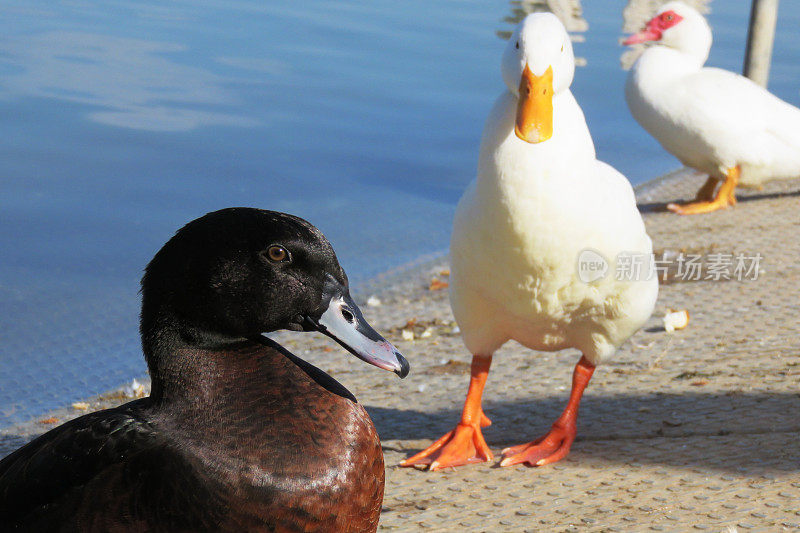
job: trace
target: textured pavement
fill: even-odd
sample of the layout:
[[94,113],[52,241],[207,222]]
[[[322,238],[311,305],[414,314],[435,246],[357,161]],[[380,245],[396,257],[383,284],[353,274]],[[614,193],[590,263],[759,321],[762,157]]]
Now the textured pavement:
[[[704,179],[682,171],[651,183],[637,193],[658,258],[697,255],[761,256],[757,279],[684,281],[676,270],[668,269],[653,318],[619,352],[615,359],[597,369],[581,404],[577,439],[567,460],[552,466],[499,468],[496,461],[433,473],[395,465],[453,427],[458,419],[467,384],[470,358],[454,328],[445,290],[430,290],[433,277],[446,282],[446,259],[430,260],[416,268],[384,276],[356,295],[368,319],[403,351],[413,368],[405,381],[361,363],[320,335],[282,334],[275,336],[289,349],[335,376],[367,406],[382,438],[387,464],[387,481],[381,531],[800,531],[800,180],[770,183],[761,191],[740,191],[738,206],[707,215],[682,217],[661,211],[665,202],[692,198]],[[545,433],[565,405],[577,352],[539,353],[511,343],[496,354],[484,396],[484,409],[494,424],[483,433],[496,455],[506,446],[526,442]],[[35,422],[0,432],[0,457],[50,425]],[[688,327],[670,334],[664,330],[661,316],[669,309],[687,309],[691,317]],[[84,412],[67,408],[51,416],[59,422]],[[115,403],[119,398],[90,401],[92,408]],[[366,305],[369,295],[380,299],[380,305]]]

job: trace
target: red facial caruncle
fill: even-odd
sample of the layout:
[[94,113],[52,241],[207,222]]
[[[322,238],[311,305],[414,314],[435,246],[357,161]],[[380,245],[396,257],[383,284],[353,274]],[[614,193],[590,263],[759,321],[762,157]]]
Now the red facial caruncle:
[[650,41],[657,41],[662,38],[663,32],[682,21],[683,17],[671,9],[662,13],[651,19],[646,25],[645,29],[627,38],[622,44],[629,45]]

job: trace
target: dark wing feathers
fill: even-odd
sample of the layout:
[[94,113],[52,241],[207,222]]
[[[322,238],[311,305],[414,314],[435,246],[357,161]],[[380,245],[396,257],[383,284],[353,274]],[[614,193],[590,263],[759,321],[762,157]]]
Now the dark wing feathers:
[[[147,528],[146,524],[156,518],[162,527],[171,524],[174,530],[203,528],[201,523],[185,523],[205,520],[203,511],[194,516],[185,512],[214,497],[209,494],[199,494],[197,488],[194,465],[187,464],[187,458],[155,428],[138,414],[139,401],[116,408],[89,414],[71,421],[44,434],[0,461],[0,524],[10,524],[22,530],[94,530]],[[153,516],[152,508],[168,511],[165,516]],[[169,516],[169,510],[180,509],[180,515]],[[138,513],[146,508],[151,512]],[[41,516],[48,516],[44,524]]]

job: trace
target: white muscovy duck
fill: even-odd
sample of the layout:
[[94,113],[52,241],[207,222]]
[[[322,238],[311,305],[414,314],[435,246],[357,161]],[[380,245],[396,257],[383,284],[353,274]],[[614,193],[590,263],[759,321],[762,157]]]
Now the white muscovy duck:
[[[610,357],[650,316],[658,294],[658,281],[652,274],[652,248],[627,178],[598,159],[582,111],[569,89],[574,73],[574,57],[568,33],[557,17],[547,12],[528,15],[514,31],[502,59],[502,75],[508,89],[501,94],[490,113],[483,133],[476,180],[466,190],[458,206],[451,240],[451,305],[467,348],[473,353],[470,384],[459,424],[425,450],[403,461],[401,466],[428,465],[430,470],[491,460],[492,454],[480,430],[491,423],[482,411],[481,398],[494,352],[512,338],[531,349],[553,351],[577,347],[583,354],[573,373],[572,392],[566,409],[544,438],[504,450],[502,466],[524,463],[539,466],[565,458],[575,437],[578,405],[596,365]],[[642,270],[639,281],[616,276],[618,255],[626,253],[638,258]],[[606,263],[606,276],[579,277],[578,264],[582,254]]]
[[[694,202],[685,205],[669,204],[668,209],[680,214],[706,213],[735,204],[735,189],[737,185],[757,187],[766,180],[800,177],[800,110],[781,100],[747,78],[719,68],[703,67],[711,48],[712,32],[704,17],[694,9],[681,2],[668,2],[647,24],[644,30],[625,39],[625,46],[654,40],[658,44],[649,48],[640,56],[629,73],[626,85],[626,100],[632,114],[642,127],[657,139],[665,149],[687,166],[708,174],[708,180],[699,191]],[[721,179],[723,183],[715,195],[716,184]]]

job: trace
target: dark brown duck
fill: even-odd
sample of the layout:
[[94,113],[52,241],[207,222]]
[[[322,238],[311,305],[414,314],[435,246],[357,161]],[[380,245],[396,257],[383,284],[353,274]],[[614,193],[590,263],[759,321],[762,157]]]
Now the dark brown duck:
[[369,416],[353,395],[331,377],[260,334],[274,330],[323,331],[359,358],[404,377],[409,370],[406,360],[368,325],[349,295],[348,281],[327,239],[314,227],[297,216],[242,207],[213,212],[186,225],[153,257],[142,280],[141,332],[143,348],[152,380],[152,396],[119,407],[82,416],[48,432],[0,461],[0,531],[172,531],[376,531],[383,496],[384,466],[379,440]]

